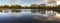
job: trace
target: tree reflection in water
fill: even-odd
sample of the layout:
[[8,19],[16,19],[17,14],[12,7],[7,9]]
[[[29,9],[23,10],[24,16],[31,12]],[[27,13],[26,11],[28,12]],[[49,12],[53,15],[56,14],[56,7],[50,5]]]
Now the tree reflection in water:
[[[31,12],[24,12],[24,13],[23,12],[19,12],[19,13],[2,13],[2,14],[0,14],[0,23],[56,23],[60,21],[56,21],[56,20],[47,20],[52,17],[45,17],[43,15],[32,13]],[[15,16],[15,15],[17,15]],[[18,15],[19,14],[19,15]],[[17,16],[17,17],[16,17]],[[54,19],[55,19],[55,18]]]

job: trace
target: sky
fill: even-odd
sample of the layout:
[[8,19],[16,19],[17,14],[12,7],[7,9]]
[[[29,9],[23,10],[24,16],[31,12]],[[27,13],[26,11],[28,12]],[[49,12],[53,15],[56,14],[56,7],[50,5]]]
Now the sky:
[[40,1],[42,0],[0,0],[0,5],[4,5],[7,4],[5,5],[15,4],[26,5],[37,4],[44,3]]
[[8,5],[15,4],[24,5],[22,6],[27,5],[28,5],[28,6],[32,4],[42,4],[40,3],[44,4],[42,3],[48,4],[44,1],[46,0],[0,0],[0,5]]

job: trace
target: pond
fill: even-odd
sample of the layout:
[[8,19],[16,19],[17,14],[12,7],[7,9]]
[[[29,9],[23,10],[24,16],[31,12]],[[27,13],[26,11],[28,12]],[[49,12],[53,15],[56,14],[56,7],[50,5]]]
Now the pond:
[[[59,23],[60,19],[59,21],[60,17],[60,14],[54,11],[50,10],[51,11],[46,10],[36,9],[17,9],[13,10],[9,9],[10,10],[0,10],[1,11],[0,14],[0,22],[2,23],[6,23],[4,22],[9,23],[42,23],[46,21],[46,23],[48,23],[48,19],[51,23],[52,20],[52,23],[54,22],[54,23],[58,21]],[[55,20],[56,20],[56,21],[55,22]]]

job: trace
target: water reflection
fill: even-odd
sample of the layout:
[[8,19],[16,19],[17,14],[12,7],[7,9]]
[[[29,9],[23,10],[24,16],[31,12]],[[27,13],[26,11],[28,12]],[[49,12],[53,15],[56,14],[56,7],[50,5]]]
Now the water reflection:
[[0,10],[1,11],[0,16],[0,22],[4,22],[13,23],[21,22],[19,23],[38,23],[36,22],[40,23],[42,23],[38,21],[44,21],[42,20],[47,21],[51,21],[55,20],[53,21],[57,20],[58,17],[60,17],[57,13],[57,12],[51,10],[49,11],[41,9],[17,9],[13,10]]

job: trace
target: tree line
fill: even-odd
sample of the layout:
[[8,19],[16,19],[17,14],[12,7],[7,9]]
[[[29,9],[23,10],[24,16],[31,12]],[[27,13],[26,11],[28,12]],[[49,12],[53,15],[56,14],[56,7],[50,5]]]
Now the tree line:
[[18,5],[14,5],[8,6],[10,5],[3,5],[5,6],[0,6],[0,10],[1,8],[10,9],[60,9],[60,5],[59,5],[55,7],[53,6],[54,7],[49,6],[45,7],[47,6],[36,6],[38,7],[30,6],[24,6]]
[[50,10],[56,11],[60,12],[60,5],[51,7],[52,6],[48,6],[46,7],[45,5],[41,6],[36,6],[38,7],[32,6],[24,6],[18,5],[14,5],[8,6],[10,5],[3,5],[5,6],[0,6],[0,9],[39,9]]

